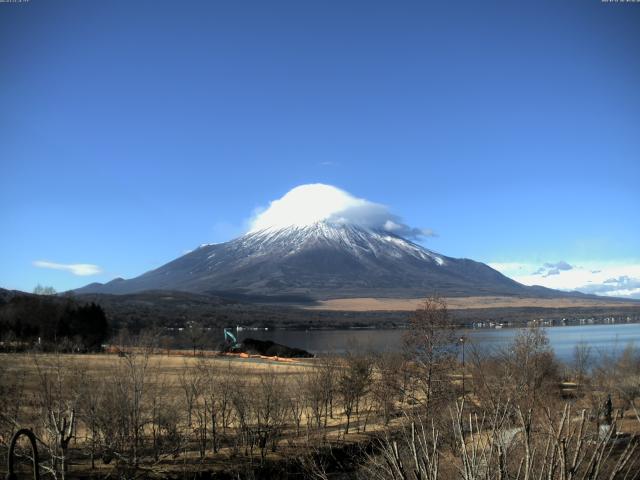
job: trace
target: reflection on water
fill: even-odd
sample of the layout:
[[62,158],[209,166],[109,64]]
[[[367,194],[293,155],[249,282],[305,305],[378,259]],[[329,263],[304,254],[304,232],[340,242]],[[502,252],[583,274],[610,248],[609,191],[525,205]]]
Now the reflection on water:
[[[249,337],[277,342],[288,346],[302,348],[313,353],[343,353],[348,350],[356,348],[367,351],[399,351],[402,347],[405,330],[312,330],[306,331],[274,330],[272,331],[239,331],[239,340]],[[552,347],[560,360],[568,361],[572,359],[575,345],[580,342],[585,342],[591,346],[593,354],[605,353],[609,354],[622,351],[631,341],[640,347],[640,324],[604,324],[602,325],[585,325],[547,328],[546,330]],[[476,348],[482,351],[490,351],[506,347],[519,330],[519,328],[491,329],[468,329],[458,332],[467,338],[467,348]]]

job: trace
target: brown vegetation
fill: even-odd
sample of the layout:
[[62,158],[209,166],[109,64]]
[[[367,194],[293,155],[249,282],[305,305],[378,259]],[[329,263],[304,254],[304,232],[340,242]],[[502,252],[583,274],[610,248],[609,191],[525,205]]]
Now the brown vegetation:
[[[39,441],[41,471],[50,478],[105,477],[133,478],[217,475],[221,478],[271,478],[290,470],[304,477],[330,478],[331,472],[348,470],[351,478],[406,479],[522,480],[631,479],[640,471],[640,354],[630,346],[620,357],[604,357],[595,363],[584,345],[577,346],[574,366],[558,365],[543,330],[531,329],[516,338],[506,351],[484,356],[469,346],[464,370],[458,361],[459,340],[454,334],[444,300],[428,298],[412,317],[404,353],[373,355],[353,349],[347,356],[281,363],[264,360],[192,355],[183,357],[162,355],[153,337],[138,337],[135,348],[121,349],[119,354],[85,355],[54,354],[4,354],[0,356],[0,395],[4,402],[0,415],[0,444],[3,463],[11,436],[20,427],[31,426]],[[30,450],[20,448],[19,453],[26,456]]]
[[[513,308],[533,307],[546,308],[608,307],[621,307],[626,306],[639,308],[638,302],[603,298],[536,298],[514,297],[476,296],[474,297],[450,297],[443,299],[451,310]],[[317,301],[315,305],[306,308],[314,310],[347,311],[413,311],[420,307],[424,300],[420,298],[409,298],[405,299],[391,298],[343,298]]]

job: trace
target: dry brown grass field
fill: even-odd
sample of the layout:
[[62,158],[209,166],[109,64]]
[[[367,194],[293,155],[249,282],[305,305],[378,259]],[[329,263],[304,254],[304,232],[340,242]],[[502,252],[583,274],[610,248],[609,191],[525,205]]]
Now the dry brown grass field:
[[[135,354],[123,356],[116,354],[44,354],[22,353],[0,354],[0,378],[4,385],[18,386],[20,397],[11,400],[21,407],[16,426],[28,426],[44,438],[42,404],[50,389],[59,396],[51,410],[71,407],[78,411],[82,408],[83,383],[94,385],[102,383],[109,389],[117,387],[118,380],[124,380],[125,389],[144,389],[141,398],[142,408],[150,411],[156,403],[175,414],[175,429],[180,432],[177,450],[170,448],[154,459],[150,452],[138,467],[157,476],[176,476],[179,472],[208,470],[222,472],[240,468],[247,458],[260,457],[259,439],[250,440],[250,454],[242,440],[233,437],[244,435],[238,432],[247,428],[239,418],[244,407],[253,422],[267,422],[255,430],[274,429],[278,446],[265,449],[262,461],[277,462],[304,454],[310,445],[332,442],[356,444],[366,440],[370,434],[385,428],[380,419],[371,414],[373,398],[361,398],[359,407],[366,411],[351,414],[349,433],[345,432],[346,416],[337,406],[320,405],[326,392],[314,388],[314,382],[322,380],[320,371],[328,365],[324,360],[308,359],[285,362],[259,358],[241,358],[237,356],[214,356],[208,351],[194,356],[190,351],[168,355],[161,353],[145,354],[134,348]],[[207,427],[207,398],[212,377],[229,382],[219,394],[228,395],[230,420],[220,427],[217,451],[199,452],[200,432]],[[77,422],[73,434],[78,451],[69,453],[68,465],[75,475],[113,474],[113,465],[97,461],[92,469],[86,455],[79,455],[79,451],[86,450],[91,432],[86,422]],[[141,422],[141,430],[148,441],[154,419],[150,417]],[[0,444],[8,444],[8,429],[0,433]],[[130,360],[144,369],[134,373],[129,369]],[[273,395],[269,405],[262,404],[261,398]],[[292,410],[300,412],[297,421],[291,418]],[[239,413],[230,413],[233,401]],[[110,405],[114,408],[113,421],[117,421],[116,405]],[[261,415],[273,415],[272,419],[259,419]],[[105,411],[106,420],[110,422],[111,412]],[[313,408],[306,400],[319,402]],[[139,372],[145,378],[134,379]]]
[[[279,376],[290,378],[298,376],[314,367],[314,359],[305,359],[290,363],[251,358],[246,359],[235,356],[223,356],[193,355],[187,350],[182,354],[167,355],[159,352],[149,355],[148,370],[154,374],[149,376],[150,386],[163,385],[163,395],[179,395],[180,377],[185,371],[204,366],[221,371],[228,370],[252,381],[267,369]],[[67,371],[94,378],[107,378],[123,360],[116,354],[62,354],[0,353],[0,364],[5,376],[22,377],[27,395],[33,395],[38,389],[39,371],[52,371],[59,366]]]
[[[281,362],[258,358],[219,357],[207,352],[170,352],[141,347],[122,350],[120,354],[74,354],[22,353],[0,354],[0,392],[3,402],[0,418],[1,471],[7,467],[4,458],[9,437],[19,427],[31,427],[41,441],[41,464],[45,478],[317,478],[354,478],[450,480],[498,479],[498,468],[512,473],[503,478],[521,479],[516,459],[527,457],[536,474],[555,480],[567,480],[554,473],[562,448],[584,450],[584,459],[595,452],[605,474],[594,479],[638,478],[629,473],[640,467],[640,356],[632,348],[619,359],[610,359],[588,372],[583,365],[561,366],[554,360],[543,331],[534,328],[517,336],[507,357],[469,357],[464,371],[455,358],[431,354],[450,340],[424,324],[412,330],[418,349],[410,357],[390,354],[370,355],[354,353],[344,357],[309,359]],[[432,465],[435,451],[440,470],[423,472],[420,477],[404,477],[392,472],[418,456],[422,465]],[[492,451],[501,458],[486,465],[478,459]],[[475,473],[461,476],[461,466],[475,464]],[[73,427],[63,434],[59,426],[70,421]],[[585,464],[574,467],[581,473],[592,467]],[[614,473],[620,463],[626,477]],[[602,431],[601,426],[615,423],[614,429]],[[484,452],[475,458],[465,457],[471,452]],[[492,475],[482,476],[483,469],[491,469]]]
[[[474,297],[450,297],[444,299],[450,310],[457,310],[491,308],[489,309],[530,307],[547,308],[596,307],[639,307],[638,302],[628,302],[617,300],[583,298],[566,298],[556,299],[511,297],[478,296]],[[424,298],[395,299],[391,298],[351,298],[347,299],[332,299],[319,301],[314,305],[305,308],[317,310],[348,311],[414,311],[424,302]]]

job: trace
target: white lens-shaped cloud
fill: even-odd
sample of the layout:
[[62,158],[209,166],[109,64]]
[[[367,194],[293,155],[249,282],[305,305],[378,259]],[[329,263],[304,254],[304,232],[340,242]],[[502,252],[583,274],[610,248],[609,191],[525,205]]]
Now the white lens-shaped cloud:
[[279,199],[272,201],[267,208],[259,211],[250,222],[250,231],[254,232],[266,229],[277,229],[291,227],[303,227],[312,225],[319,222],[356,225],[367,228],[387,231],[403,237],[417,238],[435,235],[431,230],[414,228],[410,227],[402,222],[401,218],[391,213],[386,206],[356,197],[345,191],[333,186],[324,184],[308,184],[298,186],[292,189]]
[[102,269],[99,266],[91,264],[63,264],[46,261],[34,261],[33,265],[40,268],[44,268],[58,270],[66,271],[78,276],[90,276],[102,273]]

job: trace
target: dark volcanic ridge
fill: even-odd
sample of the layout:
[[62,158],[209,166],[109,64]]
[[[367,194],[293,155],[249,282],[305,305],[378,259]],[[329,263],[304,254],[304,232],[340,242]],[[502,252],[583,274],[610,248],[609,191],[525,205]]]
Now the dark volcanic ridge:
[[447,297],[466,296],[517,296],[557,298],[583,294],[562,292],[536,286],[525,286],[503,275],[485,264],[468,259],[458,259],[438,254],[406,239],[386,231],[370,229],[354,225],[319,222],[306,227],[273,228],[252,232],[225,243],[204,245],[158,268],[128,280],[119,278],[104,284],[93,283],[79,289],[75,293],[131,294],[147,291],[169,290],[219,296],[242,301],[289,303],[306,303],[324,299],[368,297],[391,298],[412,298],[435,294]]

